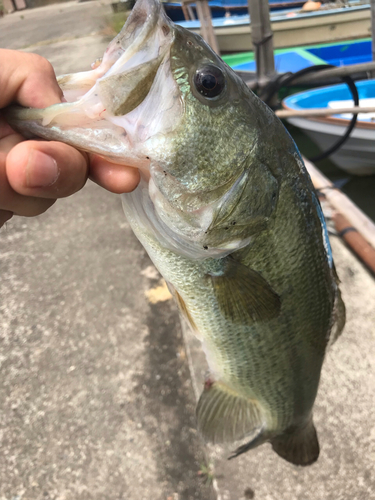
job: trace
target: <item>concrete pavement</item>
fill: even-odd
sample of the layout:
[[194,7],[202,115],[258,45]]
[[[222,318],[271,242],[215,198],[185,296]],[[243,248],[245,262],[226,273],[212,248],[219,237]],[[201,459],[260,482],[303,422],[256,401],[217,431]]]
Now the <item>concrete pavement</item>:
[[[205,500],[211,497],[211,489],[198,473],[205,462],[203,445],[195,430],[195,403],[177,310],[159,282],[160,277],[128,226],[118,197],[89,182],[83,190],[69,199],[61,200],[45,214],[33,219],[13,218],[0,233],[0,500]],[[87,35],[87,29],[96,31],[104,25],[109,9],[97,1],[83,4],[71,3],[28,12],[19,21],[12,15],[0,20],[1,46],[20,47],[35,44],[26,49],[43,55],[51,61],[57,73],[83,70],[104,53],[109,38],[102,35]],[[35,45],[38,33],[40,42],[45,36],[61,40],[67,32],[80,38]],[[63,22],[59,17],[61,8],[67,14]]]
[[43,216],[31,219],[15,218],[0,232],[0,362],[1,368],[0,391],[0,500],[50,500],[207,499],[210,494],[197,474],[204,460],[201,443],[195,431],[194,412],[195,402],[188,370],[178,315],[170,300],[150,303],[144,293],[159,286],[159,276],[124,219],[119,198],[106,192],[91,183],[77,195],[59,202]]
[[[70,2],[49,5],[49,6],[15,12],[0,19],[0,47],[11,49],[21,49],[40,43],[45,45],[60,40],[67,40],[78,39],[86,36],[103,34],[107,28],[107,17],[111,15],[111,8],[108,1],[83,2],[79,3],[74,1]],[[74,61],[77,56],[72,52],[71,56]]]

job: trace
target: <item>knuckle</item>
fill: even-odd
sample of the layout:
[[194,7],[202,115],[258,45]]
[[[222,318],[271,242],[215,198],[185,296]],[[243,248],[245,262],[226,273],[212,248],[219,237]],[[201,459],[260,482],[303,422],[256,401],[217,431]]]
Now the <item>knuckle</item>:
[[45,73],[54,73],[53,67],[49,61],[43,57],[37,54],[32,54],[34,68],[38,71],[41,71]]

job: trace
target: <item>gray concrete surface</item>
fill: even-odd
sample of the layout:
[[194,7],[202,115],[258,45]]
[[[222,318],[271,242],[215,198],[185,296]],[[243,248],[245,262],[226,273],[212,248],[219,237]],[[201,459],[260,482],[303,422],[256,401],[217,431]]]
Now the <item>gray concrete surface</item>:
[[[210,460],[213,469],[218,500],[245,500],[253,498],[260,500],[375,500],[375,281],[352,254],[337,237],[331,237],[336,267],[342,283],[341,288],[347,309],[347,322],[344,332],[327,354],[322,373],[321,383],[314,413],[314,420],[318,433],[321,449],[319,460],[312,466],[305,468],[296,467],[284,461],[273,452],[270,445],[266,444],[231,461],[226,460],[235,446],[225,448],[209,446]],[[199,344],[183,322],[185,340],[196,394],[200,393],[207,366]]]
[[[0,18],[0,47],[11,49],[22,49],[37,44],[47,44],[61,40],[70,40],[91,35],[99,35],[108,32],[107,18],[111,15],[111,8],[107,1],[101,1],[77,3],[77,1],[49,5],[49,6],[15,12]],[[75,60],[79,57],[74,53],[70,53],[71,59]]]
[[125,220],[119,198],[90,183],[81,193],[58,203],[44,215],[33,219],[15,218],[0,233],[0,371],[0,499],[48,500],[205,499],[210,496],[198,474],[204,455],[195,430],[194,413],[195,402],[189,375],[177,312],[169,300],[151,305],[144,294],[158,284],[159,277]]
[[177,312],[169,300],[151,305],[144,294],[158,285],[159,277],[125,220],[118,197],[90,184],[79,194],[58,203],[44,215],[33,219],[15,218],[0,232],[0,371],[0,499],[63,500],[177,499],[207,498],[209,493],[197,474],[204,460],[200,442],[195,432],[194,411],[195,402],[188,371]]
[[[68,199],[60,201],[45,214],[33,219],[13,218],[0,233],[0,500],[175,500],[210,499],[212,491],[198,473],[205,462],[202,443],[195,431],[195,403],[177,311],[159,284],[160,277],[131,231],[124,217],[119,198],[89,182],[81,192]],[[36,10],[23,19],[25,30],[21,39],[17,38],[19,30],[10,30],[4,39],[4,27],[9,26],[9,18],[0,19],[1,46],[21,47],[28,44],[28,28],[34,44],[37,30],[41,41],[45,33],[61,40],[72,21],[78,27],[103,22],[99,1],[85,4],[68,4],[70,17],[55,23],[61,5]],[[107,42],[106,36],[98,35],[34,46],[27,49],[48,57],[58,73],[82,70],[103,53]],[[150,302],[145,293],[155,290]]]

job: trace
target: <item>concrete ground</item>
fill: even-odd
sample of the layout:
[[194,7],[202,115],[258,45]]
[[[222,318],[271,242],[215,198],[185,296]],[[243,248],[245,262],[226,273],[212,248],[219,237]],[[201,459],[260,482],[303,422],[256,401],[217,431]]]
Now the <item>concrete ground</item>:
[[[33,219],[13,218],[0,233],[0,500],[205,500],[211,497],[211,489],[199,472],[205,462],[203,445],[195,429],[195,402],[178,314],[155,269],[127,223],[118,197],[89,182],[81,192],[68,199],[61,200],[44,215]],[[97,1],[82,4],[72,3],[27,11],[0,19],[0,47],[22,47],[45,56],[53,63],[56,73],[83,70],[104,53],[109,38],[99,34],[87,36],[88,32],[102,32],[111,9]],[[41,42],[45,34],[61,41],[35,45],[38,35]],[[62,42],[66,28],[69,39]]]
[[[76,1],[56,4],[43,7],[15,12],[0,19],[0,48],[21,49],[37,44],[46,45],[61,40],[79,39],[86,36],[100,35],[107,29],[107,18],[111,13],[109,0],[101,1],[77,3]],[[71,54],[72,59],[76,59],[76,54]],[[98,42],[95,37],[94,46]]]
[[[298,468],[283,462],[267,444],[229,463],[226,459],[229,450],[204,447],[195,430],[194,412],[195,396],[199,394],[206,366],[200,347],[184,326],[182,331],[177,313],[147,256],[133,235],[122,213],[119,199],[90,183],[71,199],[60,201],[45,214],[35,219],[12,219],[0,233],[0,500],[107,500],[134,499],[171,500],[210,499],[212,492],[198,472],[210,464],[217,499],[225,500],[368,500],[375,499],[375,435],[374,431],[375,403],[375,281],[336,236],[331,239],[347,309],[348,322],[344,333],[327,355],[314,416],[322,448],[319,462],[308,468]],[[37,52],[49,58],[59,73],[82,70],[103,53],[106,43],[105,20],[110,8],[96,1],[82,4],[72,3],[28,11],[0,19],[0,45]]]

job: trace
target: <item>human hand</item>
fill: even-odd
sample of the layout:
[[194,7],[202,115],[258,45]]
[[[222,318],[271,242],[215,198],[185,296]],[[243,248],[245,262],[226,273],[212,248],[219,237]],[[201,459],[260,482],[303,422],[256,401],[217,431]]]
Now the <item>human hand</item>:
[[96,155],[88,155],[68,145],[54,141],[27,140],[21,135],[13,130],[1,115],[1,109],[13,102],[29,107],[43,108],[61,102],[63,94],[56,81],[54,70],[49,62],[40,56],[11,50],[0,49],[0,170],[0,227],[14,215],[33,216],[43,213],[59,198],[66,197],[76,192],[84,186],[88,176],[95,182],[111,192],[118,193],[131,192],[139,183],[139,173],[137,169],[111,163]]

